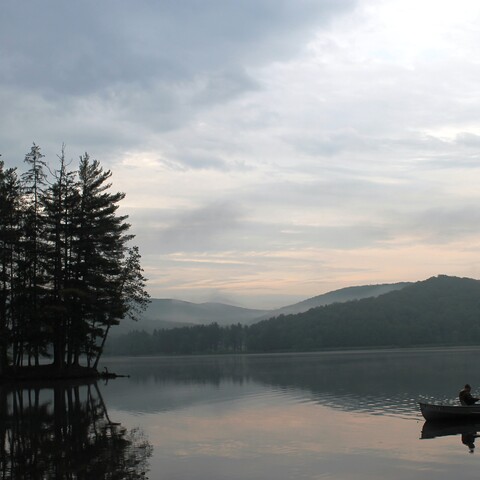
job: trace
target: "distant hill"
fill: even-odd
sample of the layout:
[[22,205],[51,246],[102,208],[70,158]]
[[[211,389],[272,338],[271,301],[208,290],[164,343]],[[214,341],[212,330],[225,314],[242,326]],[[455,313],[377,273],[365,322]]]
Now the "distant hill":
[[440,275],[376,297],[318,307],[299,314],[282,316],[262,321],[250,326],[248,330],[247,346],[249,351],[293,351],[320,350],[324,348],[331,348],[449,344],[480,344],[480,281],[467,278],[451,277]]
[[265,314],[265,310],[243,308],[219,303],[204,303],[198,304],[184,301],[169,299],[152,299],[146,311],[138,322],[132,322],[124,321],[112,330],[113,335],[123,334],[133,330],[144,330],[149,333],[156,329],[165,329],[191,325],[208,324],[215,322],[222,326],[240,323],[245,324],[250,322]]
[[444,345],[480,345],[480,281],[467,278],[450,277],[441,275],[421,282],[417,282],[375,297],[335,303],[310,309],[306,312],[269,318],[253,324],[219,326],[218,324],[201,325],[157,331],[155,335],[142,332],[133,332],[119,337],[109,344],[109,354],[123,355],[212,353],[321,351],[327,349],[346,349],[351,348]]
[[369,285],[363,286],[356,286],[344,288],[313,297],[292,305],[286,306],[276,310],[272,310],[257,319],[257,321],[283,315],[295,314],[305,312],[312,308],[331,304],[344,302],[382,295],[391,291],[399,290],[412,283],[409,282],[402,282],[403,283]]
[[333,303],[342,302],[358,299],[377,296],[387,292],[400,289],[410,283],[399,283],[348,287],[310,298],[295,304],[283,307],[276,310],[264,310],[243,308],[221,303],[195,303],[170,299],[152,299],[147,309],[138,322],[125,321],[111,330],[113,335],[121,335],[134,330],[144,330],[150,333],[157,329],[168,329],[192,325],[209,324],[215,322],[222,326],[236,324],[246,325],[277,316],[304,312],[312,308]]

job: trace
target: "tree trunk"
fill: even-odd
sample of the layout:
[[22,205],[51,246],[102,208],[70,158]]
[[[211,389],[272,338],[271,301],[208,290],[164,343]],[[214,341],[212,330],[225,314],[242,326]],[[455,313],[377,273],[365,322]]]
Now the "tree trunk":
[[6,346],[2,340],[2,344],[0,346],[0,377],[4,375],[5,375],[6,372],[8,368],[8,357],[7,350]]
[[107,327],[103,336],[101,345],[100,346],[93,367],[95,369],[97,369],[100,358],[103,353],[103,351],[106,341],[111,325],[111,323],[108,323]]

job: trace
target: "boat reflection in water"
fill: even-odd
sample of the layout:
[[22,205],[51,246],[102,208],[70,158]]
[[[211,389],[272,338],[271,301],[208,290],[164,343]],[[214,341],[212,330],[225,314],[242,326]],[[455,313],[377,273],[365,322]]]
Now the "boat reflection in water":
[[421,439],[431,439],[439,437],[452,436],[460,436],[462,445],[465,445],[470,453],[474,453],[475,449],[475,440],[479,437],[478,433],[480,430],[480,424],[478,420],[474,421],[470,420],[461,420],[455,421],[449,420],[451,421],[426,421],[422,428]]
[[0,385],[0,479],[84,479],[104,478],[135,479],[145,478],[148,467],[147,461],[152,453],[152,447],[139,430],[128,430],[117,423],[111,421],[104,401],[96,383],[68,383],[56,381],[49,384],[31,384],[13,387],[5,385]]

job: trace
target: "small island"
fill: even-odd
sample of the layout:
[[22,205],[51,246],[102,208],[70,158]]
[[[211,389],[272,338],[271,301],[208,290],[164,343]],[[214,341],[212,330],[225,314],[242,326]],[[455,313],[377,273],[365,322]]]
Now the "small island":
[[135,319],[149,302],[138,248],[129,244],[133,238],[126,216],[118,214],[119,203],[125,196],[124,192],[111,193],[110,170],[105,171],[97,160],[92,160],[88,154],[81,156],[77,170],[70,170],[63,147],[57,167],[53,168],[46,163],[39,147],[34,144],[25,158],[26,171],[20,175],[15,168],[6,168],[4,162],[0,160],[0,382],[11,382],[16,380],[83,378],[116,375],[109,372],[98,372],[98,366],[110,328],[126,318]]

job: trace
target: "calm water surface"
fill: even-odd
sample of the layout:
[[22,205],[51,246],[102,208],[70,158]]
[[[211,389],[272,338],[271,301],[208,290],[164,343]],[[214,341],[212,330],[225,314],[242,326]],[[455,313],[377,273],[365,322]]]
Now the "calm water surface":
[[480,474],[480,449],[475,451],[476,428],[452,425],[447,428],[425,425],[416,406],[419,397],[452,403],[462,385],[469,381],[480,394],[480,376],[474,360],[480,352],[476,349],[449,349],[283,355],[105,359],[103,365],[113,371],[131,376],[99,384],[53,386],[9,392],[0,399],[2,451],[2,478],[142,478],[175,480],[256,479],[274,480],[291,479],[448,479],[460,474],[463,479],[478,478]]

